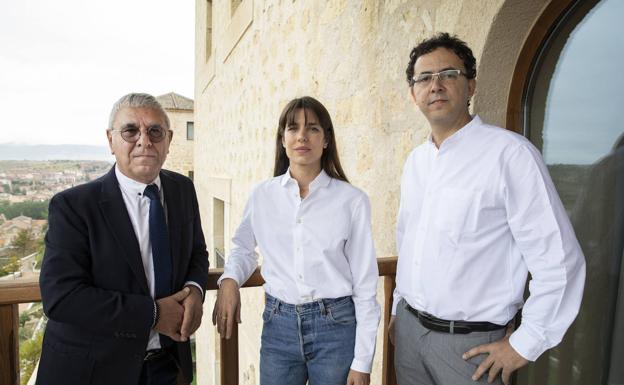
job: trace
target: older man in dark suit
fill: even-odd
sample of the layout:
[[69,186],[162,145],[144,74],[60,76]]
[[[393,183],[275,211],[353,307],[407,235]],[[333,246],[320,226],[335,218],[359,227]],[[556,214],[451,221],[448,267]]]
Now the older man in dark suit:
[[201,324],[203,296],[208,274],[208,256],[201,226],[196,194],[192,182],[182,175],[161,169],[167,155],[172,134],[166,114],[153,96],[145,94],[128,94],[116,102],[111,113],[107,137],[117,163],[106,175],[92,182],[63,191],[52,199],[49,209],[49,226],[40,281],[44,310],[49,318],[36,383],[43,385],[85,385],[89,384],[142,385],[169,385],[192,382],[192,365],[189,337]]

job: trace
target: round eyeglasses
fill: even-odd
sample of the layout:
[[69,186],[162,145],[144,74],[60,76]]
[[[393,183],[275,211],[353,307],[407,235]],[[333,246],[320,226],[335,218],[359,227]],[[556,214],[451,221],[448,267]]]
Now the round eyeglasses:
[[[128,126],[118,129],[113,129],[110,131],[119,131],[122,138],[127,142],[132,143],[136,143],[142,135],[141,131],[138,127],[132,126]],[[162,141],[167,135],[170,130],[166,129],[161,126],[152,126],[147,128],[147,134],[149,138],[150,142],[157,143]]]

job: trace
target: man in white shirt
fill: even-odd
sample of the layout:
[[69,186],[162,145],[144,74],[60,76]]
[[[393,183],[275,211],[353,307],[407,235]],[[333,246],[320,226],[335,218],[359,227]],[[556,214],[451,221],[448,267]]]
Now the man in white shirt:
[[167,155],[172,134],[167,116],[154,96],[143,94],[128,94],[117,101],[111,112],[107,136],[116,163],[107,174],[96,180],[64,191],[54,196],[49,205],[49,225],[40,279],[43,306],[48,319],[37,377],[38,385],[93,384],[142,385],[175,385],[192,382],[192,361],[189,337],[201,324],[203,291],[208,279],[208,257],[202,231],[196,195],[192,182],[182,175],[161,169]]
[[[398,267],[390,330],[395,346],[395,364],[399,384],[455,385],[492,382],[508,384],[512,372],[537,358],[546,350],[558,344],[578,312],[585,279],[585,261],[571,225],[539,152],[527,139],[510,131],[483,123],[480,118],[469,114],[469,102],[475,90],[476,60],[464,42],[444,32],[422,42],[412,50],[406,73],[412,99],[431,125],[431,134],[427,141],[413,150],[406,161],[401,183],[401,200],[397,228]],[[522,321],[516,331],[506,327],[522,307]],[[523,306],[523,295],[529,271],[531,275],[529,296]]]

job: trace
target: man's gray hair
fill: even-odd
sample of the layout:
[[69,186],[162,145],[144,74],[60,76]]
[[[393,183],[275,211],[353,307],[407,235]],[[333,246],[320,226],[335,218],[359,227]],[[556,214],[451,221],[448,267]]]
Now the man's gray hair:
[[166,129],[170,129],[170,122],[168,117],[161,105],[154,96],[146,93],[130,93],[123,96],[114,104],[109,117],[108,129],[112,130],[116,116],[120,109],[128,107],[133,108],[147,108],[157,110],[162,114],[166,124]]

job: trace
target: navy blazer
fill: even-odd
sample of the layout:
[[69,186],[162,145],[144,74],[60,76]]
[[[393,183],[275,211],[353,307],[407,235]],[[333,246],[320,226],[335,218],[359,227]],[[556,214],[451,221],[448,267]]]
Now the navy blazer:
[[[49,205],[49,225],[45,240],[46,247],[40,277],[41,294],[44,310],[49,319],[44,336],[42,352],[37,378],[37,385],[84,385],[93,384],[136,385],[139,378],[153,320],[153,306],[138,244],[118,183],[114,166],[107,174],[96,180],[69,189],[54,196]],[[186,281],[195,281],[205,289],[208,277],[208,255],[202,230],[195,189],[190,179],[173,172],[161,170],[160,177],[165,199],[173,261],[174,291],[180,290]],[[190,383],[192,379],[192,362],[189,342],[174,343],[174,353],[184,379]]]

